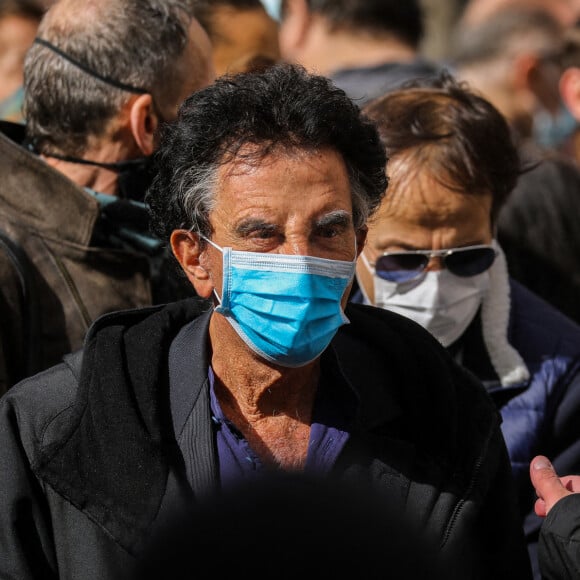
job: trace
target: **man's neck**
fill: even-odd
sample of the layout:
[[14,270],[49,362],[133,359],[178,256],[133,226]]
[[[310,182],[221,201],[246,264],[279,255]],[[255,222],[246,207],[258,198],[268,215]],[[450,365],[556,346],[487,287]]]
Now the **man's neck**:
[[265,363],[249,349],[222,315],[214,313],[210,325],[210,338],[213,352],[211,362],[215,378],[214,385],[215,393],[224,414],[236,427],[265,464],[282,469],[303,469],[307,458],[313,407],[319,381],[320,367],[317,361],[299,368],[282,369]]
[[[274,411],[291,415],[305,406],[310,409],[318,384],[319,372],[318,361],[298,368],[278,368],[267,363],[254,354],[237,334],[229,322],[220,314],[214,313],[210,325],[210,338],[213,352],[211,362],[217,381],[220,385],[216,392],[227,396],[222,402],[226,408],[236,406],[243,416],[255,419],[271,415]],[[228,353],[225,359],[221,353]]]
[[[116,171],[97,166],[81,164],[43,156],[44,161],[49,165],[64,175],[80,187],[85,188],[85,187],[101,193],[112,195],[117,195],[118,188],[117,184],[118,174]],[[96,160],[92,157],[91,160]]]
[[355,34],[339,31],[331,31],[321,25],[313,25],[308,38],[303,48],[297,56],[297,60],[309,70],[322,75],[329,75],[341,69],[370,67],[392,62],[411,62],[417,58],[417,51],[408,45],[393,37],[381,37],[369,35]]
[[[59,171],[80,187],[86,187],[105,194],[118,195],[118,172],[101,166],[64,160],[48,156],[41,156],[47,164]],[[90,147],[81,155],[80,159],[93,162],[107,164],[117,163],[127,159],[136,152],[130,151],[120,138],[100,143],[96,146]]]

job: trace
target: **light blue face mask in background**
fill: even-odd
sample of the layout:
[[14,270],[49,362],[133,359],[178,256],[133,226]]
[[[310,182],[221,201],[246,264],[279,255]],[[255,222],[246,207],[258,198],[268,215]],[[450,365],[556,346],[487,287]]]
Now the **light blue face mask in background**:
[[349,323],[342,309],[341,300],[354,275],[355,261],[342,261],[306,256],[236,251],[228,247],[223,248],[202,236],[200,236],[223,254],[223,285],[221,298],[215,293],[220,303],[215,311],[224,315],[242,340],[257,354],[269,362],[288,367],[303,366],[318,357],[327,347],[341,325]]
[[279,22],[281,18],[281,0],[261,0],[264,7],[268,13],[271,17]]
[[24,92],[23,87],[20,87],[13,93],[0,102],[0,120],[2,120],[24,124],[23,110]]
[[534,115],[533,126],[533,134],[534,140],[542,146],[548,148],[560,148],[568,138],[570,138],[578,126],[578,122],[569,111],[565,105],[561,103],[557,114],[551,114],[546,111],[540,111]]

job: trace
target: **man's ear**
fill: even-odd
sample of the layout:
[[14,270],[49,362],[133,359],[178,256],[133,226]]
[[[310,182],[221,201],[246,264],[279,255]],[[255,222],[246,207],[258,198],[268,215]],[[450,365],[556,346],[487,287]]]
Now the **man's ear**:
[[307,0],[286,0],[282,19],[279,29],[279,45],[282,59],[290,61],[298,61],[301,53],[301,49],[307,38],[310,26],[311,16]]
[[516,60],[516,68],[519,68],[522,83],[534,96],[537,102],[547,111],[552,114],[558,111],[561,100],[558,88],[558,80],[560,76],[559,69],[552,63],[540,58],[536,55],[527,54]]
[[174,230],[170,237],[170,242],[173,253],[190,282],[194,287],[198,295],[204,298],[210,298],[212,294],[214,287],[213,281],[204,267],[200,264],[201,249],[199,236],[187,230]]
[[154,107],[152,96],[149,94],[142,94],[135,98],[130,106],[129,117],[130,127],[134,140],[144,156],[150,156],[153,152],[155,148],[155,135],[159,123],[159,119]]
[[509,75],[509,86],[514,95],[517,95],[517,108],[520,112],[525,110],[525,114],[531,115],[538,105],[537,97],[535,93],[536,89],[541,83],[541,76],[539,73],[539,64],[538,59],[535,55],[529,54],[523,54],[515,58],[512,64]]
[[524,88],[530,90],[532,85],[537,82],[540,66],[539,59],[535,54],[529,53],[524,53],[514,58],[511,70],[511,76],[512,86],[520,90]]
[[356,241],[357,259],[361,253],[364,248],[366,242],[368,231],[368,227],[365,225],[357,230],[355,236],[356,234]]

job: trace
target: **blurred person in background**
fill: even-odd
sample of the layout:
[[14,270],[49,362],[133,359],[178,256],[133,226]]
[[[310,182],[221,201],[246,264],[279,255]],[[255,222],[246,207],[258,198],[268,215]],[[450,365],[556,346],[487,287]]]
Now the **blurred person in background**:
[[420,44],[424,35],[424,14],[419,0],[402,1],[398,0],[282,0],[280,31],[280,45],[281,55],[284,60],[301,64],[311,71],[328,76],[353,99],[356,104],[362,106],[371,99],[397,87],[409,80],[434,75],[439,69],[438,64],[423,57],[420,53]]
[[566,28],[575,24],[580,17],[580,0],[465,0],[460,2],[461,6],[459,17],[463,25],[476,25],[485,21],[496,13],[505,10],[520,9],[524,10],[535,9],[546,11]]
[[559,151],[580,165],[580,21],[566,30],[560,60],[562,70],[559,82],[559,90],[563,103],[575,122],[572,130],[560,145]]
[[522,523],[533,564],[537,564],[535,551],[540,522],[533,510],[534,496],[528,475],[528,463],[537,452],[552,455],[564,471],[580,470],[580,359],[580,326],[510,278],[502,250],[495,237],[496,218],[523,168],[507,122],[494,106],[445,73],[440,79],[392,92],[368,104],[362,111],[376,122],[388,156],[389,189],[375,217],[370,221],[367,244],[357,262],[358,289],[350,299],[405,315],[430,331],[459,363],[481,379],[503,417],[502,427],[518,489]]
[[536,147],[554,148],[570,128],[570,116],[562,105],[558,85],[561,69],[558,61],[562,48],[562,38],[565,28],[547,10],[516,7],[494,11],[486,20],[474,24],[460,21],[453,33],[449,56],[449,64],[457,78],[468,82],[472,89],[477,90],[505,116],[514,132],[518,146],[528,146],[534,151]]
[[532,169],[519,177],[516,186],[499,213],[497,221],[497,237],[503,249],[511,276],[580,324],[580,270],[580,236],[576,225],[580,209],[580,170],[562,154],[562,148],[576,131],[577,123],[563,99],[560,88],[567,30],[546,6],[507,6],[498,7],[486,18],[476,22],[461,22],[454,36],[453,65],[456,76],[468,82],[471,88],[489,100],[508,120],[521,155]]
[[64,354],[80,348],[91,322],[109,311],[164,302],[192,294],[183,277],[178,275],[166,247],[150,234],[144,195],[152,176],[150,169],[151,157],[157,145],[157,129],[161,123],[175,119],[179,105],[191,92],[213,81],[209,39],[187,3],[177,0],[59,0],[43,16],[36,39],[26,55],[24,74],[24,108],[26,125],[3,123],[0,133],[0,341],[0,394],[19,380],[58,362]]
[[23,81],[23,69],[25,54],[35,38],[37,29],[43,14],[52,2],[51,0],[0,0],[0,119],[16,122],[23,122],[22,105],[24,94],[22,85]]
[[516,186],[501,209],[497,219],[497,238],[503,249],[511,276],[579,324],[580,322],[580,231],[578,227],[580,212],[580,171],[575,161],[560,157],[550,157],[544,159],[530,171],[520,176]]
[[214,67],[217,75],[240,72],[256,67],[272,64],[280,60],[280,52],[278,42],[278,23],[265,9],[260,0],[196,0],[196,16],[209,35],[212,45],[212,52]]

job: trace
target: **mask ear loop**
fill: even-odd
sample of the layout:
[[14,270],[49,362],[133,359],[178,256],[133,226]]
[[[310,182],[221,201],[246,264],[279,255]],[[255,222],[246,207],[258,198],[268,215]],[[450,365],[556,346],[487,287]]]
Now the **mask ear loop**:
[[355,234],[354,241],[354,256],[353,263],[356,265],[358,258],[358,242]]
[[218,245],[200,233],[198,233],[199,237],[208,243],[213,247],[218,250],[223,254],[224,252],[223,248]]
[[376,274],[375,268],[371,265],[363,251],[362,253],[361,251],[360,257],[363,263],[368,270],[372,275]]
[[[210,245],[222,253],[222,256],[225,256],[224,249],[215,243],[199,232],[194,232],[195,225],[187,231],[190,233],[196,233],[199,237],[205,241]],[[214,285],[212,292],[218,302],[218,305],[221,306],[222,304],[222,300],[218,294]]]

